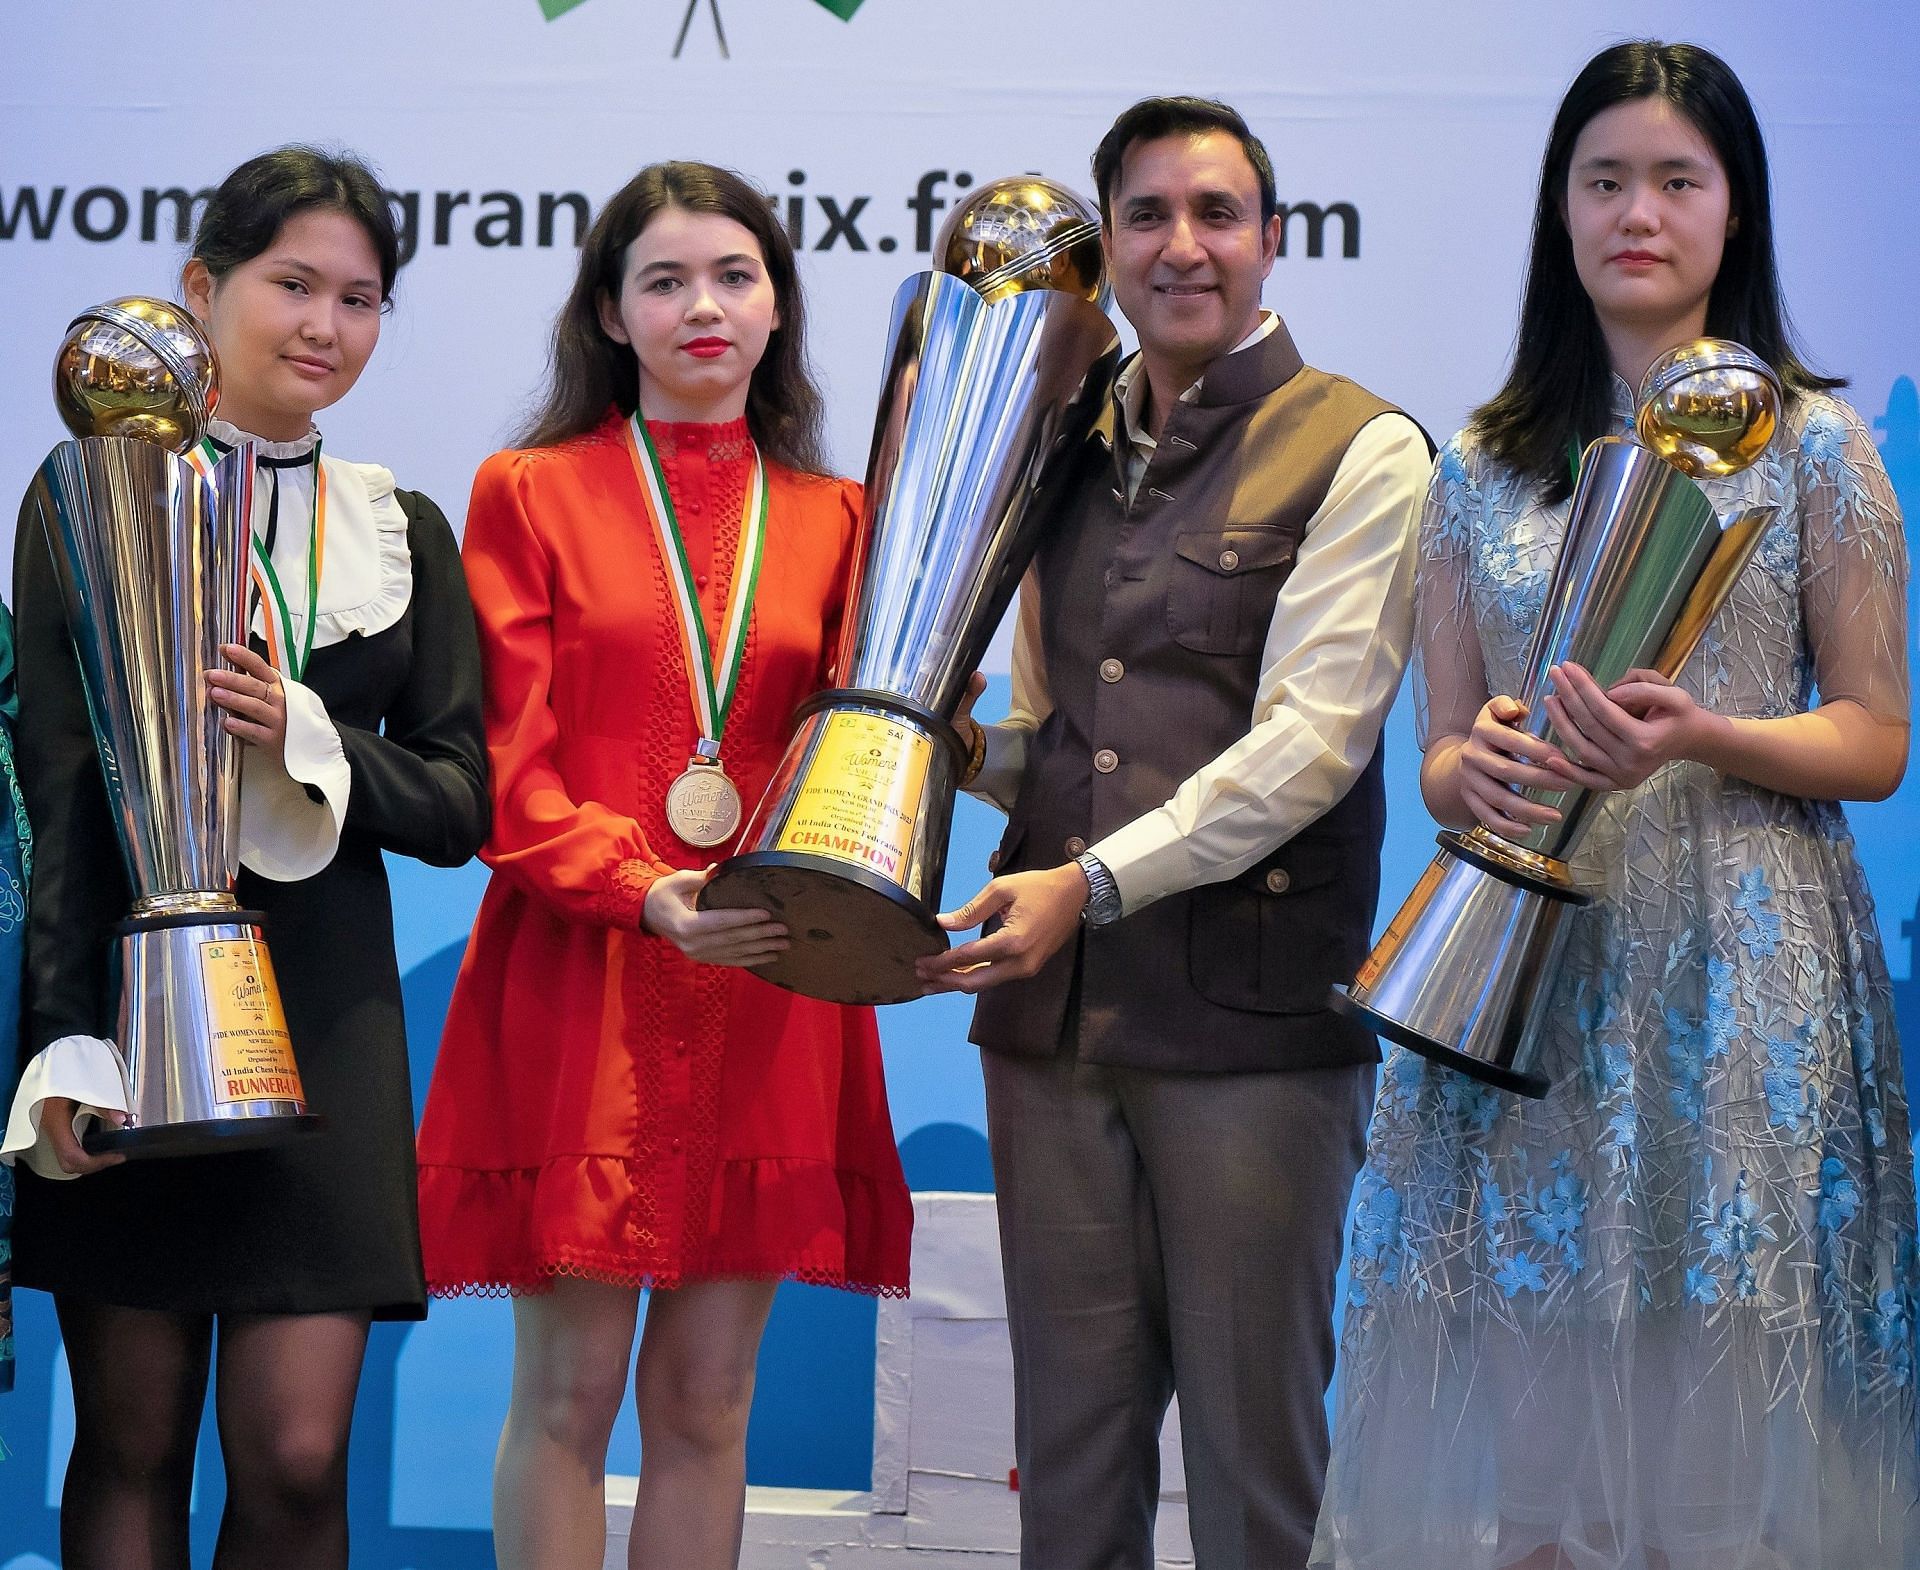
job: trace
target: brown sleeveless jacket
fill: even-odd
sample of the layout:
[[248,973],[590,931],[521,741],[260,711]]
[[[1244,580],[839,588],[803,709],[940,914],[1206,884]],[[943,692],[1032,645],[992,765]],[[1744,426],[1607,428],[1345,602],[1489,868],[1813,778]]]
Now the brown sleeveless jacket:
[[[1195,401],[1175,404],[1130,505],[1115,404],[1042,504],[1056,512],[1036,561],[1045,677],[1055,707],[1029,742],[1026,767],[1000,850],[1000,873],[1056,866],[1167,799],[1183,780],[1249,731],[1269,622],[1303,536],[1355,435],[1393,407],[1346,380],[1304,366],[1283,324],[1262,340],[1213,364]],[[1084,928],[1034,977],[980,995],[970,1039],[994,1051],[1052,1053],[1075,1007],[1079,1056],[1090,1062],[1174,1071],[1299,1068],[1375,1060],[1372,1036],[1327,1008],[1329,986],[1349,981],[1367,954],[1377,899],[1385,801],[1379,752],[1333,809],[1237,877],[1168,896],[1103,928]]]

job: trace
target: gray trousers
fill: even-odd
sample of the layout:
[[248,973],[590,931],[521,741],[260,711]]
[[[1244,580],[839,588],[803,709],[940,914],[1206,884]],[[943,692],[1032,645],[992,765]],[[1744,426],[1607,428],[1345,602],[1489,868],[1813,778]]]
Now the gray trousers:
[[1334,1365],[1333,1294],[1347,1201],[1362,1158],[1372,1066],[1265,1073],[1170,1073],[1080,1064],[1070,1044],[1051,1059],[982,1053],[1014,1365],[1023,1570],[1152,1570],[1159,1432],[1171,1395],[1178,1389],[1191,1530],[1198,1570],[1293,1570],[1307,1561],[1329,1453],[1324,1398]]

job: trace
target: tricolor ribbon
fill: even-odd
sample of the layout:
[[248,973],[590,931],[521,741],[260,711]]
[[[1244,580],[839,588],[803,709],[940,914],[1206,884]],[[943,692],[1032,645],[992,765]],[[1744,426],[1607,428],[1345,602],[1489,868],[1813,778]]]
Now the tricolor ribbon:
[[752,607],[761,570],[767,508],[764,464],[756,445],[742,518],[735,570],[717,649],[709,645],[695,581],[660,459],[638,411],[626,424],[630,454],[673,593],[703,757],[717,761],[720,741],[738,685]]
[[[254,530],[249,516],[250,574],[263,613],[269,662],[295,682],[303,679],[313,646],[317,621],[317,597],[325,546],[326,510],[326,479],[318,438],[313,449],[314,488],[307,554],[307,600],[303,634],[296,647],[292,615],[279,577],[262,538]],[[185,455],[195,470],[208,480],[221,455],[210,438],[205,438]]]

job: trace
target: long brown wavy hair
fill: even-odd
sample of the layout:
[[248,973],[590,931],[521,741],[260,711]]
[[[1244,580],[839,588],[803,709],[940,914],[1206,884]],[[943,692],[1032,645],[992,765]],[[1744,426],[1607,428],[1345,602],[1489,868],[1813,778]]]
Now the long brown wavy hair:
[[754,440],[768,458],[793,470],[824,475],[823,404],[806,358],[803,302],[792,245],[773,215],[770,199],[733,171],[700,162],[671,161],[647,166],[605,204],[583,243],[575,282],[554,328],[547,385],[537,411],[515,442],[520,447],[557,445],[598,426],[611,404],[630,417],[638,404],[638,360],[632,348],[610,339],[600,323],[600,299],[617,299],[623,282],[628,249],[657,214],[670,207],[733,219],[755,235],[774,290],[780,325],[773,331],[749,384],[745,417]]

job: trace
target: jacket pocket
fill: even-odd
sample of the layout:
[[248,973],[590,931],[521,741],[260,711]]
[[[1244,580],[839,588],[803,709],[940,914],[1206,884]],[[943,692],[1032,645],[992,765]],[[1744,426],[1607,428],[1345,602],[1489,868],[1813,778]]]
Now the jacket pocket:
[[1355,950],[1365,939],[1363,916],[1370,900],[1348,873],[1359,848],[1346,841],[1291,842],[1232,880],[1198,887],[1191,894],[1188,965],[1192,986],[1207,1000],[1233,1009],[1270,1014],[1308,1014],[1326,1010],[1329,987],[1349,981],[1365,955]]
[[1243,655],[1257,652],[1264,642],[1279,589],[1296,555],[1297,537],[1289,530],[1250,526],[1183,532],[1175,537],[1167,604],[1169,634],[1183,647],[1208,654]]

